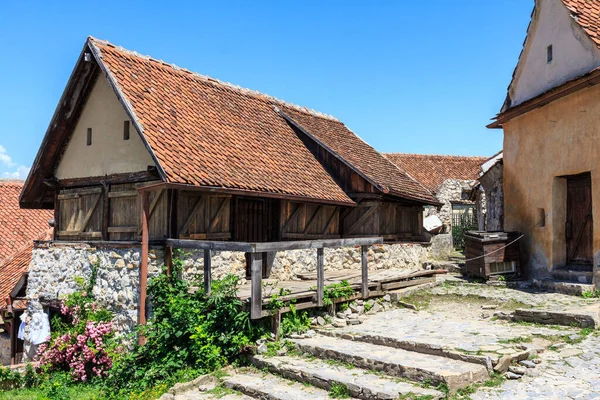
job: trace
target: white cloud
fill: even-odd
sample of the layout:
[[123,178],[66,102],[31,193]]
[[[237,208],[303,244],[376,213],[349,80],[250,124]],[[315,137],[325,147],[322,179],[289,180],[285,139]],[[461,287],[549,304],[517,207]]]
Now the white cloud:
[[3,171],[0,168],[0,178],[9,179],[19,179],[23,180],[27,178],[30,168],[23,165],[18,165],[13,161],[11,157],[4,146],[0,145],[0,166],[4,165],[4,166],[11,171]]
[[0,145],[0,163],[4,164],[6,166],[11,167],[15,166],[15,163],[14,163],[4,147]]
[[25,180],[27,177],[30,170],[30,167],[28,167],[21,165],[13,172],[5,172],[1,173],[1,178],[16,179]]

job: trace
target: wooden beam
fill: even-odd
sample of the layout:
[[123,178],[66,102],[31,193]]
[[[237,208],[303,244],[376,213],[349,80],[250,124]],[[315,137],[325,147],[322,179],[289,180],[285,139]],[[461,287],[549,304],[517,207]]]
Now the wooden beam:
[[[142,249],[140,268],[140,275],[139,279],[140,283],[140,294],[138,312],[139,317],[138,318],[139,325],[144,325],[146,322],[146,312],[147,280],[149,249],[149,192],[141,192],[142,202],[142,241],[141,245]],[[142,335],[138,338],[140,346],[145,343],[145,339]]]
[[362,272],[361,289],[361,294],[363,299],[367,299],[369,296],[369,291],[368,284],[369,286],[368,276],[368,258],[367,258],[369,246],[365,245],[361,245],[361,268]]
[[87,226],[97,206],[101,196],[101,193],[97,193],[99,194],[96,194],[94,199],[92,205],[88,211],[82,223],[80,230],[80,232],[83,232]]
[[329,230],[335,219],[335,217],[339,215],[339,211],[340,209],[339,207],[335,207],[335,208],[325,227],[322,232],[323,235],[325,236]]
[[377,244],[383,243],[383,239],[380,237],[362,237],[358,238],[327,239],[290,241],[255,243],[251,244],[257,253],[258,252],[279,251],[305,249],[331,247],[346,247]]
[[204,267],[203,265],[204,271],[203,275],[204,287],[204,295],[208,297],[211,293],[211,283],[212,279],[211,262],[211,249],[205,249],[204,252]]
[[112,227],[108,227],[107,229],[108,233],[129,233],[138,232],[138,227],[136,226],[116,226]]
[[230,251],[253,252],[254,248],[251,243],[239,242],[232,242],[210,241],[199,240],[183,239],[167,239],[165,242],[174,248],[201,249],[199,250],[207,249],[221,251]]
[[324,252],[323,248],[318,248],[317,251],[317,305],[321,308],[324,304],[324,256]]
[[193,209],[191,213],[188,217],[186,221],[179,231],[180,236],[185,234],[194,220],[196,215],[199,211],[204,205],[206,198],[205,196],[200,196]]
[[284,224],[281,230],[281,233],[284,234],[289,226],[293,220],[297,217],[301,210],[305,208],[305,204],[300,202],[290,217]]
[[262,275],[263,253],[250,253],[251,273],[251,319],[257,319],[261,318],[262,310]]
[[[151,218],[156,207],[162,195],[166,189],[161,189],[153,199],[151,203],[150,204],[149,210],[149,214],[148,218],[150,219]],[[141,226],[138,231],[138,235],[141,234]],[[136,190],[136,197],[138,192]]]
[[118,191],[110,192],[108,195],[109,198],[114,198],[133,197],[137,197],[138,195],[138,191],[136,190],[127,190],[125,191]]
[[[357,227],[364,223],[366,219],[370,217],[378,208],[378,206],[372,206],[360,217],[358,218],[344,234],[349,234],[355,231]],[[361,208],[357,208],[358,211]]]
[[218,222],[218,218],[219,216],[222,212],[225,207],[226,204],[230,201],[229,198],[224,198],[219,207],[216,213],[212,219],[210,223],[207,231],[209,234],[212,233],[216,226]]
[[272,319],[272,325],[271,323],[272,333],[274,334],[274,338],[275,342],[280,340],[281,330],[280,328],[281,324],[281,314],[280,310],[276,310],[273,312]]
[[168,276],[171,276],[172,272],[172,250],[173,250],[171,246],[165,246],[165,250],[164,254],[166,270]]
[[134,173],[123,173],[91,177],[63,179],[58,181],[59,187],[63,188],[92,186],[101,185],[103,182],[107,184],[118,184],[140,182],[156,181],[159,178],[157,174],[146,171]]
[[110,190],[110,184],[103,184],[103,212],[102,219],[103,223],[102,228],[102,240],[109,240],[109,230],[108,230],[110,223],[109,224],[110,218],[110,196],[109,198]]
[[307,224],[303,232],[303,234],[307,234],[309,230],[317,219],[318,214],[321,212],[323,206],[319,205]]

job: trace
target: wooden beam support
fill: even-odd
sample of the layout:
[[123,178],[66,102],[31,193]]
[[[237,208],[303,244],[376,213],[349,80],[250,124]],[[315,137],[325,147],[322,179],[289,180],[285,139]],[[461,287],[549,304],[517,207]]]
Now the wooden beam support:
[[194,220],[196,215],[199,211],[204,205],[206,198],[205,196],[200,196],[193,209],[191,213],[188,217],[186,221],[179,231],[180,236],[185,234]]
[[306,224],[303,234],[307,234],[309,230],[312,226],[316,220],[318,215],[321,211],[323,206],[319,205],[314,213],[311,217],[307,224]]
[[335,220],[335,219],[337,215],[338,217],[340,208],[338,207],[336,207],[333,212],[326,225],[323,231],[322,230],[322,235],[327,235],[327,233]]
[[324,304],[324,252],[323,248],[318,248],[317,251],[317,305],[321,308]]
[[[365,213],[356,220],[346,232],[343,233],[348,234],[349,234],[353,232],[361,225],[378,209],[378,206],[371,206]],[[359,208],[356,208],[356,210],[360,210],[360,206]]]
[[165,252],[164,254],[166,270],[167,275],[170,276],[172,275],[172,256],[173,250],[171,246],[165,246]]
[[[140,194],[142,199],[142,241],[141,245],[142,249],[140,268],[140,286],[138,315],[139,315],[138,319],[139,325],[144,325],[146,322],[146,307],[147,285],[148,260],[149,256],[149,193],[144,191]],[[145,338],[140,335],[138,339],[140,345],[145,344]]]
[[203,265],[204,271],[203,275],[204,285],[204,292],[205,296],[209,296],[211,293],[211,286],[212,276],[211,267],[212,269],[211,261],[211,257],[212,253],[210,249],[205,249],[204,252],[204,267]]
[[361,294],[363,299],[367,299],[369,296],[369,291],[368,284],[369,286],[368,275],[368,261],[367,257],[368,251],[369,246],[365,245],[361,245],[361,269],[362,273],[361,288]]
[[306,206],[304,203],[300,203],[294,211],[290,217],[285,223],[282,228],[281,231],[282,234],[286,232],[287,229],[291,223]]
[[250,253],[251,275],[251,311],[250,313],[251,319],[260,319],[262,314],[262,275],[263,253]]
[[109,240],[110,208],[110,184],[104,184],[103,187],[104,192],[103,193],[103,212],[102,219],[103,223],[102,228],[102,240]]

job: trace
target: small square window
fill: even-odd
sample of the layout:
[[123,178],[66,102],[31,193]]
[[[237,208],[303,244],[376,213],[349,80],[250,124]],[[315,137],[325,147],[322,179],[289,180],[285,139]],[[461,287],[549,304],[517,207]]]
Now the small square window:
[[124,121],[123,139],[125,140],[129,140],[130,136],[130,122],[128,121]]
[[92,142],[92,128],[87,128],[87,146],[91,146]]
[[547,47],[547,63],[551,63],[553,59],[553,47],[554,46],[550,45],[548,46]]

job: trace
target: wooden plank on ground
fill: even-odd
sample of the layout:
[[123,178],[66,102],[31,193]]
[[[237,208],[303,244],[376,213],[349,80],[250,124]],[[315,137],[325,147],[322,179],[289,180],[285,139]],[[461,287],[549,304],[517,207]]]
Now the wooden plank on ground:
[[382,284],[382,290],[392,290],[396,289],[409,287],[423,284],[435,282],[437,277],[433,276],[434,277],[415,278],[417,279],[407,280]]

